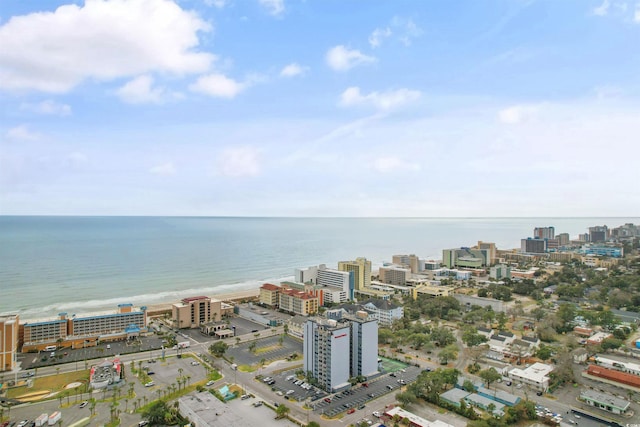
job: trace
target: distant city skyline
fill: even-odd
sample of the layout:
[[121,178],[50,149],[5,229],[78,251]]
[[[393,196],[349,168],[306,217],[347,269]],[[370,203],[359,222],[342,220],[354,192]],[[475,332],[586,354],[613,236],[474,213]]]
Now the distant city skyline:
[[611,0],[491,0],[360,2],[296,0],[40,0],[28,1],[6,0],[0,6],[0,215],[298,216],[315,217],[619,217],[640,213],[637,163],[640,131],[640,3]]

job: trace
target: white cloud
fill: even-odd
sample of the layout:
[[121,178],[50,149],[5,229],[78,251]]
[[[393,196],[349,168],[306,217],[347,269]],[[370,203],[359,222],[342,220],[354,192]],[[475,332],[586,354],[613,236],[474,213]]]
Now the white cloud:
[[376,28],[369,37],[368,41],[372,48],[376,48],[381,44],[383,39],[391,36],[393,31],[388,27],[383,28]]
[[197,32],[210,30],[210,26],[193,12],[186,11],[171,0],[86,0],[84,6],[64,5],[51,12],[43,12],[13,17],[0,28],[0,89],[11,90],[32,90],[56,93],[66,92],[87,79],[108,80],[158,71],[176,74],[206,72],[215,58],[212,54],[196,51],[199,41]]
[[232,99],[248,87],[248,84],[238,82],[221,74],[214,73],[200,77],[195,83],[189,86],[189,89],[194,92],[197,92],[216,97]]
[[40,114],[48,115],[67,116],[71,115],[72,111],[70,105],[58,103],[52,100],[45,100],[37,104],[23,103],[20,108],[23,110],[31,111]]
[[307,67],[300,66],[299,64],[295,63],[291,63],[283,68],[280,73],[280,76],[285,77],[293,77],[295,76],[304,74],[308,69]]
[[116,91],[116,93],[122,101],[132,104],[146,104],[150,103],[154,104],[158,104],[162,102],[165,94],[165,88],[153,88],[154,78],[148,75],[142,75],[128,82]]
[[285,7],[284,0],[259,0],[259,2],[262,6],[268,10],[271,15],[277,16],[281,14],[285,11]]
[[176,169],[172,162],[168,162],[163,164],[157,165],[149,169],[149,172],[153,174],[160,175],[173,175],[176,173]]
[[218,159],[218,170],[220,174],[229,177],[237,177],[256,176],[260,174],[261,168],[259,156],[259,151],[253,147],[233,147],[225,150],[221,153]]
[[392,90],[384,92],[372,92],[366,95],[362,94],[359,87],[349,87],[341,94],[340,101],[340,105],[345,107],[356,106],[372,106],[380,110],[389,110],[403,106],[420,98],[421,92],[404,88],[396,90]]
[[326,57],[327,64],[333,69],[337,71],[346,71],[358,65],[372,63],[376,61],[376,57],[368,56],[357,50],[351,50],[342,45],[339,45],[332,48],[327,52]]
[[406,47],[412,44],[413,39],[420,37],[423,33],[423,30],[410,19],[406,19],[398,17],[394,17],[391,23],[392,27],[396,28],[395,34],[398,34],[398,38]]
[[214,6],[219,9],[220,9],[224,8],[227,4],[227,1],[225,0],[204,0],[204,3],[208,6]]
[[19,125],[19,126],[12,128],[7,131],[5,136],[9,140],[15,140],[34,141],[40,139],[41,135],[37,133],[30,130],[27,125]]
[[599,6],[593,8],[592,13],[597,16],[604,16],[608,14],[610,6],[610,1],[608,0],[603,0],[603,3]]
[[397,157],[393,156],[389,156],[387,157],[380,157],[374,160],[373,164],[373,168],[379,172],[384,173],[395,172],[393,171],[404,170],[418,171],[421,169],[419,164],[415,163],[407,162]]
[[638,3],[637,5],[636,3],[636,8],[634,16],[634,20],[636,23],[640,23],[640,3]]
[[539,107],[531,105],[516,105],[503,109],[498,112],[498,118],[500,122],[508,124],[516,124],[531,120],[539,112]]

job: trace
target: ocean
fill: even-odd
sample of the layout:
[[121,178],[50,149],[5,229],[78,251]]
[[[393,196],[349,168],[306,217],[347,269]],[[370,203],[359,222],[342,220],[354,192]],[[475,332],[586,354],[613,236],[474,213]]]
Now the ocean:
[[76,314],[114,310],[119,303],[131,303],[137,306],[171,302],[190,296],[213,295],[258,288],[262,283],[291,279],[295,268],[323,264],[336,269],[338,261],[366,257],[372,261],[374,269],[391,260],[393,254],[414,254],[426,259],[441,259],[441,249],[474,245],[480,240],[496,243],[499,249],[520,247],[520,239],[531,236],[534,227],[555,226],[556,234],[566,232],[574,238],[596,224],[614,227],[630,222],[639,223],[640,218],[255,218],[233,217],[82,217],[0,216],[0,313],[18,312],[23,320],[53,317],[61,312]]

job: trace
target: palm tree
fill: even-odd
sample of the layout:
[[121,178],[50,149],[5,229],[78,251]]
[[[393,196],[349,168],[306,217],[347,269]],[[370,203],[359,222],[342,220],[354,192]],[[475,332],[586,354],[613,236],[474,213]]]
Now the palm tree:
[[90,401],[90,411],[92,415],[92,416],[96,414],[95,413],[96,402],[95,398],[91,398]]
[[181,377],[184,370],[183,368],[178,368],[178,370],[180,377]]
[[132,381],[130,384],[129,382],[129,397],[133,397],[134,395],[134,389],[135,385]]
[[236,337],[235,339],[236,341],[236,345],[238,345],[240,343],[241,339],[240,337]]
[[127,398],[125,398],[125,412],[129,411],[128,410],[128,405],[129,399]]
[[186,378],[187,386],[188,386],[190,382],[191,376],[187,375]]

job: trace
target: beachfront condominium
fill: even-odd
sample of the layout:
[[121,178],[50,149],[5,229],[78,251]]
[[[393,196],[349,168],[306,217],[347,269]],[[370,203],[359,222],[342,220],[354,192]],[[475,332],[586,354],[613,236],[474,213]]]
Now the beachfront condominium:
[[534,228],[533,237],[539,239],[555,239],[555,229],[552,225],[548,227],[538,227]]
[[202,325],[207,323],[220,321],[222,317],[222,305],[221,301],[205,296],[195,296],[197,297],[184,298],[179,302],[172,305],[172,319],[176,327],[181,328],[198,328]]
[[543,239],[536,238],[532,239],[531,237],[526,239],[521,239],[521,252],[529,254],[544,253],[547,251],[547,240]]
[[359,257],[352,261],[340,261],[338,264],[338,271],[354,272],[355,287],[355,291],[367,289],[371,283],[371,262],[365,258]]
[[113,312],[86,316],[78,316],[74,314],[69,317],[66,312],[60,313],[57,319],[25,322],[21,327],[22,345],[22,352],[41,350],[50,346],[81,348],[95,345],[99,342],[123,340],[139,335],[147,330],[147,323],[146,306],[135,310],[132,304],[119,304],[117,312]]
[[312,376],[318,380],[319,385],[328,391],[332,392],[349,386],[349,379],[358,376],[368,377],[378,372],[377,358],[378,336],[378,326],[376,320],[356,319],[336,319],[313,318],[306,322],[304,332],[303,357],[304,372],[311,372]]
[[354,271],[343,271],[327,268],[325,264],[294,270],[294,282],[316,285],[316,288],[320,287],[323,295],[323,303],[342,303],[354,299],[355,275]]
[[19,317],[17,314],[8,314],[4,315],[0,315],[0,371],[8,371],[13,370],[16,366],[16,354],[18,349]]
[[416,274],[422,272],[424,269],[424,261],[414,254],[408,255],[392,255],[392,263],[398,265],[405,267],[410,269],[411,273]]

